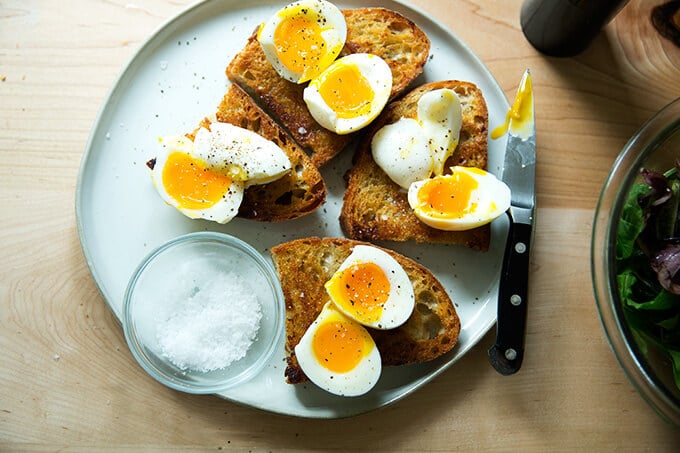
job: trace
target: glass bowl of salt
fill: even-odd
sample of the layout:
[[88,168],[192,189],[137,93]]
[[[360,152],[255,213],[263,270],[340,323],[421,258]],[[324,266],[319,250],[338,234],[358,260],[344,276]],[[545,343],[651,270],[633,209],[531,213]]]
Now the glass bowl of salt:
[[285,320],[284,298],[273,267],[252,246],[234,236],[213,232],[197,232],[183,235],[160,246],[146,257],[133,274],[126,291],[123,310],[123,327],[126,341],[133,355],[143,369],[159,382],[176,390],[198,394],[218,393],[243,383],[257,375],[270,360],[283,335]]

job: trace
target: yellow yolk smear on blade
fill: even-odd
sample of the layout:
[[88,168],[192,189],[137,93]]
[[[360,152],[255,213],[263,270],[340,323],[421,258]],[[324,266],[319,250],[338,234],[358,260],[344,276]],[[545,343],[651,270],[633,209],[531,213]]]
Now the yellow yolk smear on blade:
[[281,21],[274,34],[274,44],[277,50],[277,54],[282,64],[286,66],[289,70],[303,74],[303,79],[308,80],[315,76],[321,61],[327,50],[321,34],[322,30],[314,16],[310,16],[300,13]]
[[312,348],[317,361],[328,370],[338,373],[346,373],[354,369],[371,351],[372,347],[371,340],[367,339],[368,334],[364,328],[354,322],[341,320],[334,320],[320,324],[313,337]]
[[204,209],[212,206],[222,198],[227,192],[232,181],[229,177],[211,170],[204,165],[187,154],[179,152],[174,152],[169,155],[162,174],[163,185],[168,194],[179,203],[179,207],[187,209]]
[[477,181],[471,176],[462,172],[453,173],[455,174],[432,178],[422,187],[418,193],[418,199],[421,210],[429,215],[433,217],[450,218],[456,218],[461,217],[475,208],[475,204],[470,202],[472,193],[479,185]]
[[384,305],[390,295],[390,283],[382,268],[373,262],[362,262],[353,264],[341,271],[327,283],[326,288],[333,302],[341,306],[347,313],[351,313],[353,318],[362,323],[373,323],[381,320]]
[[498,139],[507,132],[512,120],[513,130],[522,131],[533,119],[532,111],[533,101],[533,93],[531,79],[528,75],[523,85],[519,88],[512,106],[506,115],[505,122],[491,131],[490,137],[493,139]]
[[338,117],[344,119],[353,118],[370,113],[371,102],[374,97],[374,92],[368,80],[364,77],[356,66],[352,65],[340,65],[328,73],[323,75],[319,85],[319,93],[328,106],[336,113]]

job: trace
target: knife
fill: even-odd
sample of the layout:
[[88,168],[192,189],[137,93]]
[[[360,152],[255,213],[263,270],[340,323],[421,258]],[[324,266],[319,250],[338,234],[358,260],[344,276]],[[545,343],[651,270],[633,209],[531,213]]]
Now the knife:
[[[520,368],[523,361],[528,298],[528,278],[535,206],[535,194],[534,189],[536,154],[535,124],[533,95],[530,72],[527,68],[520,82],[515,100],[509,112],[502,133],[507,126],[507,140],[502,179],[511,189],[511,205],[507,212],[510,226],[506,244],[499,284],[497,322],[495,343],[488,351],[490,364],[502,375],[515,374]],[[493,130],[492,139],[497,131]]]

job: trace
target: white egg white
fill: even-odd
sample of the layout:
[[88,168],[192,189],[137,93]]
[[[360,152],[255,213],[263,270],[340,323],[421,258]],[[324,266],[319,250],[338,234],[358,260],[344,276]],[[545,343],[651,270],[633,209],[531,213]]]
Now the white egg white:
[[402,118],[395,123],[382,127],[372,138],[371,147],[373,159],[390,178],[394,182],[405,190],[414,182],[428,178],[432,173],[434,166],[434,159],[428,144],[428,140],[422,127],[416,119],[408,118]]
[[283,150],[273,142],[247,129],[235,126],[229,123],[215,122],[210,125],[210,130],[201,127],[195,135],[194,144],[194,155],[206,162],[213,168],[245,183],[246,187],[256,184],[265,184],[278,179],[291,170],[291,162]]
[[[337,60],[328,68],[318,76],[310,81],[309,85],[304,89],[303,98],[311,115],[323,127],[341,135],[357,131],[371,123],[383,109],[390,97],[392,85],[392,73],[388,64],[380,57],[376,55],[363,53],[357,53],[348,55]],[[347,68],[353,68],[357,70],[370,86],[370,93],[366,93],[369,98],[360,100],[368,106],[367,112],[347,117],[339,114],[322,96],[324,84],[335,83],[334,76],[337,72]],[[358,91],[354,95],[359,95]]]
[[[366,245],[357,245],[326,284],[327,291],[333,302],[345,315],[366,326],[383,330],[395,328],[405,323],[412,314],[415,304],[415,298],[412,284],[404,269],[391,255],[384,251],[375,247]],[[343,300],[338,297],[343,293],[333,289],[342,286],[342,281],[340,277],[345,270],[350,270],[355,264],[372,263],[378,266],[389,282],[389,293],[386,300],[382,305],[382,309],[378,317],[368,316],[362,313],[361,309],[349,300]]]
[[[425,180],[416,182],[411,185],[408,192],[408,201],[416,216],[424,223],[434,228],[450,231],[460,231],[472,229],[489,223],[504,213],[510,207],[511,193],[509,187],[502,181],[492,174],[480,169],[457,166],[451,168],[453,174],[438,176]],[[478,187],[470,192],[470,200],[464,212],[436,212],[428,206],[428,201],[423,198],[421,192],[428,183],[439,180],[444,181],[451,180],[458,173],[462,173],[471,177],[477,181]]]
[[416,118],[402,118],[394,123],[382,127],[374,136],[371,143],[372,154],[375,161],[390,178],[403,189],[407,191],[414,182],[426,179],[433,175],[443,175],[445,163],[457,147],[462,123],[462,111],[460,101],[455,91],[448,89],[438,89],[423,94],[418,102]]
[[[307,377],[315,384],[326,391],[341,396],[357,396],[365,394],[373,388],[379,379],[382,370],[381,357],[377,347],[367,330],[362,326],[338,311],[332,303],[328,302],[324,306],[321,312],[305,333],[295,349],[295,355],[301,368]],[[328,364],[324,358],[317,357],[314,346],[315,340],[315,335],[327,326],[333,328],[338,334],[338,341],[331,344],[337,354],[342,353],[341,348],[347,344],[345,340],[348,335],[340,329],[340,333],[336,323],[351,326],[352,331],[359,332],[362,339],[360,343],[362,348],[361,357],[352,369],[343,372],[333,371],[333,364]]]
[[[281,77],[298,84],[306,82],[319,74],[329,66],[339,55],[345,43],[347,32],[347,26],[344,16],[338,8],[330,2],[322,0],[301,0],[289,4],[277,11],[268,21],[261,25],[257,38],[267,59]],[[283,30],[290,27],[289,35],[306,37],[299,42],[308,43],[311,47],[307,50],[301,49],[297,51],[278,41],[276,35],[286,34],[278,30],[281,26]],[[301,30],[289,25],[301,19],[310,21],[310,25]],[[318,59],[309,57],[310,52],[315,52],[320,50],[320,55]],[[293,57],[298,63],[293,67],[285,61]]]
[[232,180],[230,185],[224,189],[224,195],[218,201],[211,205],[200,209],[184,207],[182,201],[176,198],[167,191],[163,180],[163,173],[170,155],[175,152],[184,154],[200,164],[207,167],[206,163],[195,157],[193,153],[193,142],[184,136],[161,138],[161,147],[156,156],[151,174],[151,178],[156,189],[163,200],[169,205],[174,207],[189,218],[210,220],[219,223],[225,223],[231,220],[236,216],[244,194],[244,184],[240,181]]
[[434,159],[433,174],[438,175],[443,174],[445,162],[453,153],[458,144],[460,131],[462,123],[462,111],[460,101],[455,91],[445,88],[427,92],[420,97],[418,104],[418,119],[426,136]]

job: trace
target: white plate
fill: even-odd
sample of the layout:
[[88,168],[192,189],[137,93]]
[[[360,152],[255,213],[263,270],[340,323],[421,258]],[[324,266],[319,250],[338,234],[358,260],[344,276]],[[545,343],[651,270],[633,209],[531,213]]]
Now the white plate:
[[[241,48],[254,28],[285,3],[266,0],[233,1],[208,0],[192,6],[162,26],[139,50],[122,72],[103,105],[89,139],[77,182],[76,213],[81,244],[92,276],[111,309],[120,320],[125,288],[133,271],[143,257],[161,243],[181,234],[198,230],[213,230],[229,233],[247,241],[269,258],[268,251],[272,245],[304,236],[343,236],[338,221],[344,186],[342,176],[350,164],[351,152],[346,152],[322,170],[328,186],[327,203],[316,212],[304,218],[276,224],[269,224],[237,219],[224,226],[205,221],[192,221],[162,202],[152,185],[145,162],[156,154],[157,137],[192,131],[202,117],[214,112],[229,83],[225,75],[226,65]],[[219,395],[229,400],[275,413],[314,418],[334,418],[350,416],[390,404],[419,388],[454,363],[479,341],[495,322],[499,272],[508,224],[500,219],[492,224],[492,239],[489,253],[477,253],[458,246],[394,244],[388,246],[419,261],[435,273],[455,301],[462,325],[459,342],[453,351],[431,363],[385,369],[378,385],[367,395],[356,398],[335,397],[310,385],[291,386],[284,382],[284,353],[282,344],[266,370],[251,382]],[[501,88],[480,60],[451,32],[421,11],[398,1],[347,0],[337,3],[341,8],[384,6],[401,12],[420,26],[431,39],[431,55],[419,82],[453,79],[472,81],[481,88],[488,104],[491,126],[501,123],[509,106]],[[489,170],[498,174],[502,166],[505,140],[489,142]]]

